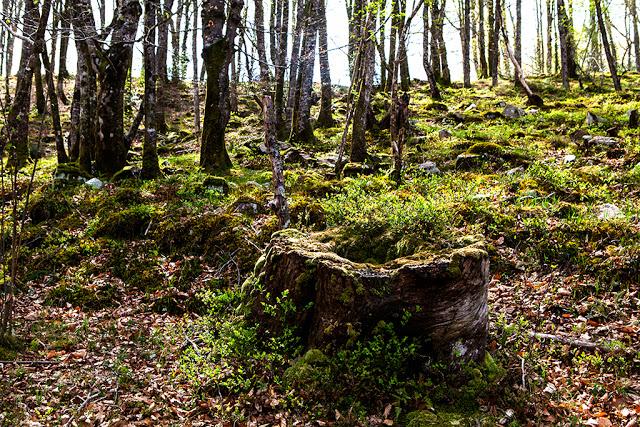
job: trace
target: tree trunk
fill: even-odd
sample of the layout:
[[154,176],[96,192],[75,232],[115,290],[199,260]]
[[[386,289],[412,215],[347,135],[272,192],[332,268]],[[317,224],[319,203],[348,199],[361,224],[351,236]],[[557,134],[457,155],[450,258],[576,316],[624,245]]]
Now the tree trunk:
[[52,66],[48,55],[46,51],[46,45],[45,45],[41,54],[43,63],[45,70],[45,74],[48,90],[52,121],[54,131],[57,159],[58,164],[67,163],[69,160],[65,149],[59,110],[58,99],[55,92],[55,85]]
[[499,74],[499,63],[500,57],[499,53],[500,27],[502,12],[501,0],[495,0],[494,9],[492,39],[490,51],[492,51],[491,60],[491,66],[492,86],[497,86]]
[[463,9],[460,14],[461,20],[460,31],[462,52],[463,68],[463,81],[464,87],[471,87],[471,43],[471,31],[470,8],[471,10],[470,0],[463,0],[462,5]]
[[[366,134],[367,124],[367,119],[372,89],[372,84],[374,61],[374,49],[373,42],[369,36],[370,32],[373,31],[373,22],[372,12],[369,10],[366,15],[365,25],[360,28],[359,37],[359,50],[354,67],[354,73],[357,73],[357,78],[355,79],[357,90],[353,116],[352,140],[350,158],[350,162],[364,162],[367,156]],[[363,6],[362,12],[368,9],[366,2]],[[397,64],[398,59],[394,60]]]
[[263,99],[262,103],[264,119],[265,142],[272,166],[272,186],[274,190],[274,198],[271,204],[278,218],[280,229],[285,229],[289,227],[290,221],[290,216],[288,204],[286,197],[283,160],[280,154],[276,137],[277,133],[276,124],[275,111],[271,97],[267,95]]
[[79,53],[77,71],[76,73],[74,90],[70,110],[70,121],[69,128],[70,126],[67,142],[67,147],[69,151],[70,162],[77,162],[79,158],[80,135],[81,105],[82,70],[80,52]]
[[602,38],[603,47],[608,64],[610,72],[614,87],[615,91],[621,91],[622,89],[619,77],[617,73],[616,61],[615,60],[612,53],[608,35],[604,20],[602,11],[601,0],[594,0],[596,9],[596,13],[599,27]]
[[[339,350],[354,336],[367,337],[381,321],[394,323],[400,335],[418,338],[427,345],[422,348],[431,359],[448,362],[457,361],[482,360],[487,342],[488,318],[489,257],[481,245],[470,246],[433,257],[424,255],[392,261],[383,265],[361,264],[339,256],[333,243],[321,243],[322,236],[308,235],[295,230],[275,234],[244,289],[252,297],[251,314],[263,331],[276,335],[287,328],[300,337],[306,348],[317,348],[331,353]],[[295,309],[286,311],[275,300],[285,294]],[[266,307],[276,306],[277,313],[267,312]]]
[[497,65],[498,61],[496,58],[498,55],[498,46],[496,45],[495,30],[495,7],[494,0],[487,0],[487,15],[488,37],[488,77],[491,77],[493,82],[494,73],[497,75]]
[[636,72],[640,72],[640,36],[638,23],[637,2],[636,0],[630,0],[631,13],[633,30],[633,38],[634,52]]
[[[515,40],[515,44],[514,53],[515,59],[518,64],[516,68],[521,67],[522,61],[522,0],[516,0],[516,15]],[[516,81],[519,82],[521,76],[517,75],[518,71],[516,69]]]
[[264,15],[263,0],[254,0],[255,7],[254,14],[254,20],[256,40],[256,47],[258,58],[260,73],[260,81],[264,84],[268,82],[269,78],[269,65],[267,61],[264,32],[265,32],[264,21]]
[[276,61],[274,61],[275,69],[275,81],[276,85],[275,92],[275,104],[277,128],[279,132],[283,130],[284,126],[284,113],[285,109],[284,94],[284,90],[286,63],[288,48],[289,8],[289,0],[279,0],[279,7],[277,10],[278,18],[276,35],[277,47],[275,50],[276,56]]
[[512,51],[506,28],[506,27],[501,21],[501,29],[504,40],[506,50],[508,55],[514,66],[515,70],[515,75],[517,78],[520,85],[525,91],[527,95],[529,105],[533,105],[541,108],[544,104],[543,99],[532,91],[526,81],[520,63],[515,55]]
[[[241,21],[241,13],[243,6],[243,0],[231,0],[225,15],[225,0],[205,0],[202,5],[203,41],[203,58],[207,73],[207,90],[205,102],[204,122],[200,156],[200,166],[207,172],[225,172],[233,166],[226,149],[224,135],[230,117],[229,100],[229,66],[234,57],[234,43],[238,27]],[[226,33],[222,33],[226,23]]]
[[[386,32],[386,26],[385,19],[387,4],[387,0],[383,0],[378,10],[378,20],[379,36],[377,46],[380,62],[380,87],[383,92],[386,88],[387,82],[387,67],[388,67],[385,50]],[[326,26],[326,12],[325,14],[325,28]]]
[[[194,128],[197,142],[201,142],[201,125],[200,102],[200,83],[198,73],[197,37],[197,27],[198,29],[197,21],[198,17],[197,13],[198,7],[198,0],[193,0],[193,8],[194,6],[193,17],[192,44],[193,78],[193,93],[194,115]],[[187,5],[185,7],[188,9],[190,1],[186,0]],[[186,19],[185,28],[188,26],[188,19]],[[185,38],[182,40],[186,41],[187,37],[185,32]]]
[[[191,1],[185,0],[184,3],[184,30],[183,32],[184,36],[182,40],[181,51],[181,59],[186,61],[185,58],[187,58],[187,50],[188,38],[187,36],[191,30],[190,25],[189,13],[191,5]],[[195,32],[198,28],[197,23],[197,6],[194,4],[193,19],[192,17],[194,23],[193,27]],[[181,68],[181,79],[185,79],[187,75],[187,65]],[[197,62],[194,58],[198,55],[193,55],[191,59],[195,62]],[[192,45],[192,51],[194,49]],[[194,38],[197,39],[197,36]]]
[[299,74],[302,36],[305,25],[305,17],[304,13],[305,9],[305,3],[310,3],[311,0],[297,0],[297,7],[294,37],[292,43],[292,49],[289,70],[289,84],[286,111],[287,122],[290,127],[292,126],[294,110],[296,99],[296,92],[298,87],[297,82]]
[[[451,85],[451,76],[448,62],[446,46],[446,42],[444,36],[444,24],[446,17],[446,0],[442,0],[437,21],[438,50],[439,62],[440,63],[442,80],[445,85]],[[406,49],[405,45],[404,49]]]
[[557,5],[558,27],[560,47],[561,67],[563,86],[566,91],[570,88],[570,84],[569,80],[570,76],[570,54],[568,30],[567,21],[568,19],[566,15],[564,0],[557,0]]
[[[6,54],[4,59],[5,61],[5,105],[11,105],[10,86],[10,76],[12,75],[13,57],[15,38],[10,31],[7,31],[7,37],[5,45]],[[12,22],[11,25],[11,30],[17,33],[17,23],[18,19],[16,19],[19,12],[19,7],[16,11],[15,0],[8,0],[4,3],[3,3],[5,10],[9,10],[8,17]]]
[[[180,37],[182,29],[181,30],[183,16],[184,4],[184,0],[178,0],[176,11],[176,17],[174,27],[173,25],[171,34],[172,56],[172,64],[171,79],[175,84],[181,80],[180,70],[181,66],[180,49]],[[186,38],[187,32],[182,36]],[[188,19],[185,15],[185,20]]]
[[[327,24],[325,0],[319,0],[319,5],[320,9],[318,15],[319,22],[318,33],[318,40],[319,44],[318,51],[321,82],[321,87],[320,110],[317,120],[318,127],[331,127],[335,125],[332,113],[332,96],[333,98],[329,59],[328,54],[328,47]],[[384,47],[381,52],[384,54]]]
[[14,98],[9,110],[4,128],[6,140],[11,148],[9,159],[9,165],[19,168],[25,165],[29,154],[28,144],[30,100],[33,75],[37,62],[37,58],[40,54],[44,46],[44,36],[51,6],[51,0],[44,0],[40,16],[37,5],[31,0],[25,0],[25,6],[23,32],[24,36],[34,41],[30,43],[23,40],[20,65],[16,79],[16,89]]
[[[389,41],[389,48],[388,63],[390,68],[394,64],[396,60],[397,42],[397,35],[398,29],[395,21],[392,17],[391,29]],[[399,15],[399,9],[398,2],[392,0],[392,10],[393,16]],[[385,90],[389,93],[391,90],[391,86],[392,82],[390,77],[388,76]]]
[[142,10],[138,0],[129,0],[118,9],[118,16],[115,26],[112,31],[110,47],[105,53],[99,68],[99,75],[100,89],[98,95],[97,111],[98,115],[97,124],[97,137],[95,151],[95,157],[96,171],[111,176],[123,168],[127,161],[127,150],[124,134],[124,92],[126,81],[131,64],[133,47],[139,20]]
[[298,82],[296,96],[292,118],[291,141],[309,142],[315,139],[310,119],[310,114],[312,90],[317,37],[318,33],[318,17],[320,8],[318,3],[324,0],[306,0],[304,23],[304,33],[300,61],[300,65],[298,71]]
[[553,0],[546,0],[547,12],[547,54],[546,58],[547,74],[553,74],[553,49],[554,45],[553,40],[554,27],[553,22],[554,22],[553,15],[553,11],[554,9],[553,4]]
[[423,35],[423,67],[427,76],[427,79],[429,84],[431,97],[436,100],[442,99],[437,83],[437,79],[432,66],[430,57],[429,26],[429,10],[428,5],[425,1],[423,8],[423,22],[424,26]]
[[61,15],[61,20],[60,43],[58,61],[57,90],[57,94],[61,102],[65,105],[69,104],[64,91],[64,83],[65,79],[69,78],[69,73],[67,69],[67,54],[70,34],[71,32],[71,18],[69,12],[70,11],[69,0],[66,0],[64,4],[64,9]]
[[164,0],[161,14],[160,12],[160,5],[158,5],[157,24],[157,50],[155,55],[156,61],[155,67],[157,78],[156,76],[157,93],[155,111],[155,131],[160,134],[166,133],[168,128],[165,115],[167,97],[165,95],[166,86],[169,81],[167,64],[168,54],[169,22],[172,16],[173,0]]
[[36,103],[36,110],[39,116],[43,116],[46,112],[46,100],[45,96],[41,70],[42,68],[41,59],[40,61],[40,55],[35,59],[34,80]]
[[478,0],[478,44],[480,67],[479,78],[487,78],[489,74],[488,71],[488,66],[486,56],[486,43],[485,20],[485,0]]
[[[144,5],[144,38],[143,43],[144,55],[143,59],[144,65],[144,110],[145,130],[143,146],[142,171],[143,178],[148,179],[152,179],[158,177],[160,173],[157,151],[157,133],[155,126],[157,122],[156,113],[156,83],[158,78],[162,78],[156,72],[156,67],[159,63],[156,57],[156,23],[160,10],[159,0],[145,0]],[[162,25],[158,25],[158,32],[162,32]],[[165,16],[159,19],[167,18],[165,8]],[[165,0],[165,7],[167,7],[167,0]]]

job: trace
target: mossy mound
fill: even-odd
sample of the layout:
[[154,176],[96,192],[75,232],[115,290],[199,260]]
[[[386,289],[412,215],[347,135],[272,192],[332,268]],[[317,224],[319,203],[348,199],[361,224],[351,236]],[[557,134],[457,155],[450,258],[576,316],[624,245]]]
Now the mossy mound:
[[38,224],[48,220],[60,219],[65,217],[72,209],[71,203],[68,201],[63,193],[56,191],[44,191],[34,197],[33,201],[29,209],[29,215],[33,224]]
[[146,205],[138,205],[120,212],[115,212],[99,220],[97,225],[93,234],[98,237],[107,237],[115,239],[135,239],[145,237],[150,227],[153,220],[158,218],[154,207]]
[[63,307],[67,304],[85,309],[89,309],[96,310],[112,306],[118,302],[118,289],[111,284],[105,283],[94,285],[84,285],[77,283],[62,283],[49,291],[45,298],[45,304],[55,306]]

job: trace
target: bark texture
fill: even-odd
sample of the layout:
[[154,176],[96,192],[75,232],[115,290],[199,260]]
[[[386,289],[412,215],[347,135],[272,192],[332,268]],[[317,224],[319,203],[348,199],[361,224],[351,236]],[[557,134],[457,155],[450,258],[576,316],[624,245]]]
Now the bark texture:
[[[319,0],[319,8],[318,17],[319,21],[318,32],[318,51],[320,70],[321,85],[320,110],[317,120],[318,127],[332,127],[335,123],[332,113],[332,100],[333,96],[328,53],[328,47],[327,24],[325,0]],[[384,53],[384,47],[381,52]]]
[[160,8],[158,0],[145,0],[144,23],[144,30],[145,34],[144,43],[144,76],[145,82],[143,103],[144,107],[145,133],[143,145],[142,173],[143,177],[148,179],[155,178],[160,175],[160,171],[157,150],[157,130],[155,127],[158,121],[156,115],[156,85],[158,76],[156,67],[157,63],[155,44],[156,38],[156,21]]
[[[44,47],[44,35],[51,6],[51,0],[45,0],[42,7],[42,14],[40,15],[36,4],[31,0],[26,0],[25,5],[23,34],[34,42],[23,41],[22,46],[20,65],[16,78],[16,87],[15,96],[9,110],[4,128],[4,136],[11,150],[9,161],[13,166],[22,167],[26,162],[29,154],[28,145],[29,114],[31,104],[30,99],[33,76],[36,65],[39,63],[38,58]],[[6,147],[3,143],[2,150]]]
[[97,130],[97,136],[95,150],[95,165],[98,172],[111,176],[123,168],[127,161],[127,149],[124,134],[124,92],[126,81],[131,64],[133,48],[142,8],[137,0],[128,0],[118,10],[111,37],[111,43],[109,49],[104,53],[105,57],[100,63],[99,81],[100,85],[97,107],[98,111]]
[[288,228],[290,223],[290,214],[288,204],[286,197],[284,170],[284,163],[280,153],[276,137],[277,132],[275,111],[272,98],[268,95],[263,98],[263,103],[262,101],[264,120],[265,142],[272,167],[272,185],[274,192],[274,198],[271,205],[278,218],[280,229]]
[[604,21],[602,9],[601,0],[594,0],[595,4],[597,18],[600,31],[602,38],[603,47],[609,68],[615,91],[621,91],[622,89],[620,79],[617,73],[616,61],[612,51],[612,44],[610,44],[607,29]]
[[[396,323],[402,334],[423,339],[429,344],[431,355],[440,360],[477,360],[484,355],[487,336],[488,315],[487,298],[489,275],[489,258],[481,244],[455,250],[447,254],[435,257],[424,253],[396,260],[383,265],[359,264],[343,258],[333,253],[331,244],[316,242],[313,237],[294,230],[286,230],[275,234],[262,259],[258,261],[254,274],[244,285],[256,296],[251,311],[262,328],[277,333],[287,326],[295,328],[308,347],[331,351],[338,349],[350,339],[360,336],[367,336],[380,321]],[[274,303],[275,298],[285,298],[295,306],[296,310],[273,313],[266,308]],[[413,313],[404,327],[398,324],[406,312]]]
[[320,0],[307,0],[305,5],[304,22],[304,33],[299,61],[298,73],[291,120],[291,133],[290,140],[296,142],[310,142],[315,139],[310,115],[315,58],[318,27],[318,4]]
[[[229,94],[229,68],[234,56],[234,42],[241,19],[241,13],[243,6],[243,0],[232,0],[225,14],[225,0],[206,0],[203,4],[201,13],[203,28],[203,58],[207,73],[207,89],[205,102],[204,121],[200,157],[200,166],[207,172],[227,171],[232,164],[225,146],[224,133],[230,117]],[[226,23],[226,33],[222,32]]]

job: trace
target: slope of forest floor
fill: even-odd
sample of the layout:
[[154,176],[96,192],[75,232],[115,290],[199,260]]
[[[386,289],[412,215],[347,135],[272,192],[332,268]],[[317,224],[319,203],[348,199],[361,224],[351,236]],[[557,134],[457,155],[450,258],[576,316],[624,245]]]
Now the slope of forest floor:
[[[141,159],[139,143],[134,147],[127,172],[100,189],[51,179],[57,166],[45,136],[21,251],[21,279],[17,300],[15,341],[0,348],[0,425],[445,425],[636,425],[640,410],[640,129],[629,128],[627,111],[640,108],[640,75],[630,73],[623,78],[625,91],[615,94],[599,80],[564,94],[557,80],[540,78],[531,81],[547,104],[538,110],[524,106],[525,100],[509,82],[493,90],[480,81],[474,89],[446,88],[441,104],[430,101],[426,86],[416,82],[411,92],[412,136],[406,148],[404,182],[398,187],[387,175],[391,165],[388,130],[372,129],[368,164],[349,166],[367,173],[336,179],[332,168],[344,121],[344,90],[337,90],[335,105],[336,128],[316,130],[317,142],[284,149],[287,189],[294,228],[324,232],[335,240],[339,254],[359,262],[379,263],[425,250],[437,252],[470,241],[485,240],[491,256],[489,356],[482,365],[469,367],[463,383],[436,366],[427,371],[417,367],[413,346],[389,329],[332,357],[302,352],[291,336],[263,337],[241,316],[242,286],[278,225],[266,206],[271,198],[269,158],[262,152],[262,119],[248,87],[241,87],[239,111],[232,115],[227,139],[234,165],[228,177],[211,177],[197,169],[198,149],[193,130],[189,88],[175,86],[168,102],[169,131],[159,142],[163,178],[147,182],[136,178]],[[389,108],[382,94],[374,97],[374,111],[380,120]],[[523,109],[514,119],[503,116],[512,105]],[[596,115],[595,123],[587,123],[588,111]],[[31,129],[37,141],[39,118]],[[21,178],[25,189],[29,167]]]

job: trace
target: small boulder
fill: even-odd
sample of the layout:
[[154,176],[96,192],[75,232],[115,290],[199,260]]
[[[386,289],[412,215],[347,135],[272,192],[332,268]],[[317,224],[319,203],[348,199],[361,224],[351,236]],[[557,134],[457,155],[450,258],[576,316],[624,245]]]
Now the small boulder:
[[367,164],[350,162],[345,165],[342,171],[342,175],[345,177],[355,177],[361,175],[370,175],[374,173],[374,170],[371,166]]
[[291,148],[284,154],[283,158],[286,164],[297,163],[303,165],[311,164],[315,162],[315,160],[312,156],[305,152],[299,149],[295,148]]
[[519,174],[524,173],[525,169],[521,166],[508,170],[506,173],[507,176],[513,176]]
[[258,214],[263,212],[263,207],[257,203],[258,202],[245,200],[246,201],[238,201],[234,203],[233,211],[237,213],[246,214],[244,215],[254,216]]
[[430,175],[436,175],[441,174],[441,172],[434,161],[428,161],[419,165],[418,168],[423,174]]
[[69,183],[83,183],[87,181],[90,177],[87,173],[82,170],[77,164],[71,163],[64,164],[59,164],[53,174],[54,182],[64,184]]
[[219,192],[224,195],[228,194],[230,188],[228,182],[224,178],[215,176],[209,176],[205,178],[202,185],[206,188],[211,190],[215,190]]
[[598,219],[603,220],[607,220],[620,218],[624,217],[624,215],[620,208],[615,205],[610,203],[599,205],[598,210]]
[[504,108],[503,114],[506,118],[513,119],[517,119],[522,117],[526,115],[526,112],[521,108],[511,105],[506,105],[505,110]]
[[601,136],[583,135],[583,139],[585,146],[597,146],[612,147],[618,145],[618,141],[616,138],[607,136]]
[[565,156],[564,155],[563,162],[564,163],[566,164],[574,162],[576,160],[576,156],[572,154],[569,154]]
[[451,137],[452,135],[452,134],[449,130],[445,129],[441,129],[439,132],[439,135],[440,139],[447,139]]
[[100,179],[94,177],[89,180],[85,182],[85,185],[89,186],[95,189],[99,189],[103,188],[104,184]]
[[468,112],[473,110],[478,107],[477,106],[475,103],[472,103],[463,111]]

